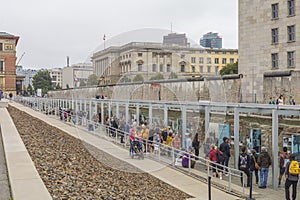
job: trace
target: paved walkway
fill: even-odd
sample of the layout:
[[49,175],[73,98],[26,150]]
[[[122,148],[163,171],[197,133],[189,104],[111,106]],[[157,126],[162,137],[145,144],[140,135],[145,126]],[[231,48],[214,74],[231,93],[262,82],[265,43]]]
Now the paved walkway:
[[[206,184],[191,177],[185,175],[175,170],[157,162],[146,158],[144,160],[132,159],[130,158],[127,150],[104,139],[96,136],[60,121],[49,117],[41,113],[32,110],[17,103],[10,103],[19,109],[28,113],[33,116],[42,120],[51,125],[56,127],[73,136],[96,147],[105,152],[110,154],[115,157],[121,160],[131,164],[144,171],[175,187],[200,200],[208,200],[208,189]],[[232,200],[239,199],[239,198],[214,188],[212,188],[212,199]]]

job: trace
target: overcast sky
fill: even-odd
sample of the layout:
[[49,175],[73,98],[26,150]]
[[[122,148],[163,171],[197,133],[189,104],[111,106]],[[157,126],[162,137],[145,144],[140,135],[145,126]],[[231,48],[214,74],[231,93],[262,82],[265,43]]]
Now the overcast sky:
[[70,56],[70,64],[84,62],[88,57],[103,41],[103,35],[105,34],[107,40],[125,32],[144,28],[167,29],[171,29],[172,22],[173,32],[182,33],[186,33],[187,37],[198,43],[203,34],[211,31],[219,33],[223,38],[223,48],[238,48],[238,4],[237,0],[124,0],[15,0],[14,1],[1,1],[0,24],[0,30],[20,37],[17,49],[18,60],[25,51],[25,54],[19,64],[26,68],[45,68],[64,67],[66,64],[66,57]]

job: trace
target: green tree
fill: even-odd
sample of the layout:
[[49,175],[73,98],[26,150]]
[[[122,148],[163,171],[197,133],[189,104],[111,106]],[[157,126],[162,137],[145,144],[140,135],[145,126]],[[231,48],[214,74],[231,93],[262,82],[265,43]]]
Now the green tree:
[[52,82],[51,84],[52,79],[51,79],[49,71],[45,70],[40,70],[42,71],[38,71],[33,78],[32,82],[35,92],[38,89],[42,89],[42,94],[46,94],[49,90],[53,89],[52,86]]
[[133,82],[143,82],[144,80],[143,76],[141,74],[138,74],[133,78]]
[[163,74],[159,73],[157,73],[157,74],[151,77],[150,80],[163,80],[164,78]]
[[89,75],[87,83],[88,86],[98,85],[98,80],[96,75],[94,74],[90,74],[92,75]]
[[30,85],[32,84],[29,84],[26,90],[27,92],[27,94],[32,95],[33,95],[34,91],[32,86]]
[[121,83],[131,82],[131,79],[126,76],[123,76],[120,80]]
[[169,76],[169,79],[177,79],[178,77],[176,73],[175,72],[171,72]]
[[238,62],[234,63],[230,63],[228,64],[220,70],[220,75],[236,74],[238,74]]
[[80,80],[79,85],[79,87],[83,87],[87,85],[83,80]]

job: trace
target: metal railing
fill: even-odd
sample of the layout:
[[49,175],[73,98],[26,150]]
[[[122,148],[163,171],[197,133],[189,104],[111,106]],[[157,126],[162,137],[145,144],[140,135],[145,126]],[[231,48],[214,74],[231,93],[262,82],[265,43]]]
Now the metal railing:
[[[232,193],[241,192],[239,191],[233,191],[232,184],[233,186],[233,178],[239,178],[243,177],[242,190],[242,196],[245,196],[245,186],[246,174],[242,171],[219,164],[202,157],[196,156],[187,152],[184,150],[175,148],[162,143],[159,143],[144,139],[142,139],[144,145],[143,149],[145,157],[168,165],[188,175],[208,183],[208,179],[212,176],[212,171],[222,172],[223,174],[227,173],[228,179],[223,177],[222,182],[212,179],[213,185],[227,192]],[[44,109],[40,110],[38,106],[33,104],[28,104],[25,102],[20,102],[27,106],[28,106],[47,115],[52,116],[68,123],[71,123],[81,130],[87,131],[95,135],[120,145],[121,146],[129,151],[130,145],[129,138],[129,134],[119,129],[114,128],[110,126],[104,125],[94,120],[90,120],[83,116],[80,116],[76,113],[68,113],[66,117],[63,110],[58,108],[45,107]],[[178,161],[180,161],[180,156],[188,158],[188,167],[186,168],[182,167]],[[157,149],[154,153],[153,149],[154,143]],[[195,162],[195,166],[191,166],[193,162]],[[227,186],[225,185],[227,180]]]

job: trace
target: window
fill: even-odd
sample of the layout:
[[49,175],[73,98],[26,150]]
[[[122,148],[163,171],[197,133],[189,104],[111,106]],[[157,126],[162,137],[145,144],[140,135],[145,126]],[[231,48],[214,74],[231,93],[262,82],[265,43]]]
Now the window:
[[3,72],[4,70],[4,61],[0,61],[0,72]]
[[287,3],[288,7],[288,15],[290,16],[295,15],[295,1],[293,0],[288,0],[288,5]]
[[157,71],[157,67],[156,64],[153,64],[152,67],[152,71],[155,72]]
[[52,80],[55,81],[57,80],[57,76],[52,76]]
[[215,73],[218,74],[219,72],[219,66],[215,66]]
[[142,57],[142,53],[138,53],[138,57]]
[[278,19],[278,3],[274,3],[276,4],[272,4],[272,19]]
[[199,63],[202,64],[203,64],[203,57],[200,57],[199,59]]
[[230,62],[231,64],[234,63],[234,58],[230,58]]
[[219,64],[219,58],[215,58],[215,64]]
[[195,66],[192,66],[192,72],[195,73]]
[[273,53],[272,55],[271,53],[272,61],[272,68],[278,68],[278,53]]
[[294,67],[294,53],[295,55],[294,51],[290,52],[287,52],[287,59],[288,67]]
[[287,28],[288,36],[288,42],[292,42],[295,41],[295,27],[293,24],[292,26],[288,26]]
[[210,73],[211,71],[211,66],[207,66],[207,72]]
[[222,58],[222,64],[226,64],[227,63],[227,59],[226,58]]
[[181,65],[181,72],[185,72],[185,65]]
[[3,43],[0,43],[0,51],[3,51]]
[[196,58],[195,57],[191,57],[191,63],[196,63]]
[[275,44],[273,43],[278,43],[278,28],[274,28],[273,30],[272,28],[272,43]]
[[207,58],[207,64],[211,64],[211,58]]
[[167,72],[171,72],[171,65],[169,64],[167,64]]
[[142,64],[138,64],[138,71],[142,71]]
[[160,72],[161,72],[165,71],[163,69],[163,64],[160,64]]
[[200,73],[203,73],[203,66],[199,66],[199,69]]

